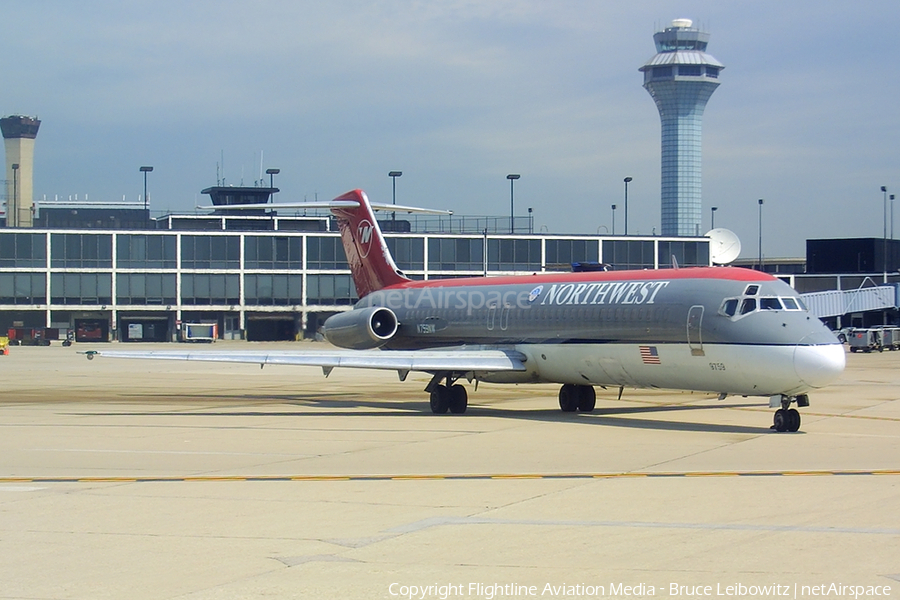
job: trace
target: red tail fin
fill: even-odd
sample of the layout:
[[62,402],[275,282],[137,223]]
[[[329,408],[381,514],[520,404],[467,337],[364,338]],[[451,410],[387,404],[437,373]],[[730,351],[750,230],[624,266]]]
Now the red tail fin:
[[[336,217],[345,251],[357,292],[360,298],[385,287],[409,281],[398,269],[390,253],[366,195],[362,190],[354,190],[335,198],[333,202],[338,205],[331,208],[332,214]],[[346,205],[340,206],[343,201]]]

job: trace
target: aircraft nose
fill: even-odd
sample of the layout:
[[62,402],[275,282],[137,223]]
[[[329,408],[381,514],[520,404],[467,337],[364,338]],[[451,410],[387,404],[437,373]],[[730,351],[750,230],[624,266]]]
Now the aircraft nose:
[[801,344],[795,347],[793,359],[795,371],[801,381],[812,388],[821,388],[835,381],[841,374],[845,366],[845,352],[842,344],[826,344],[805,346]]

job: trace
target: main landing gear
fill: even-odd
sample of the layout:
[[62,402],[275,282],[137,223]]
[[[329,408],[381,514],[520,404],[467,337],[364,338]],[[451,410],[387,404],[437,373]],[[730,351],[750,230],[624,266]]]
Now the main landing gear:
[[795,432],[799,430],[801,423],[801,417],[799,412],[795,408],[790,408],[791,402],[796,402],[798,407],[804,407],[809,406],[809,400],[807,394],[803,394],[793,398],[785,395],[773,396],[770,400],[770,407],[775,407],[780,403],[781,407],[774,414],[773,424],[771,428],[779,432]]
[[590,412],[594,410],[596,402],[596,397],[594,387],[585,385],[565,384],[561,387],[559,394],[559,404],[562,411],[567,412],[573,412],[577,411],[586,412]]
[[[430,392],[430,408],[434,414],[446,414],[448,411],[454,414],[461,414],[466,412],[467,408],[467,392],[465,387],[454,382],[460,378],[450,373],[436,373],[424,391]],[[446,384],[439,383],[442,379],[446,379]]]

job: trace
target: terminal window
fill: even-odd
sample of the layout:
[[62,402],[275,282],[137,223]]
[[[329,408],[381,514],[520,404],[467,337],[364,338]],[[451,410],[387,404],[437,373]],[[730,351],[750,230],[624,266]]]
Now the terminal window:
[[602,244],[602,261],[611,265],[613,270],[636,269],[650,269],[655,268],[654,241],[622,240],[605,240]]
[[0,304],[6,305],[29,304],[46,304],[46,276],[42,273],[1,273],[0,278]]
[[598,261],[598,252],[599,248],[597,240],[561,239],[546,239],[545,243],[546,265],[569,264],[579,262],[594,262]]
[[298,269],[302,268],[303,239],[298,236],[245,236],[245,269]]
[[433,237],[428,240],[429,261],[428,269],[432,271],[451,271],[455,270],[470,271],[484,271],[484,238],[441,238]]
[[335,236],[309,236],[307,239],[307,269],[349,269],[349,265],[347,264],[346,257],[340,238]]
[[121,268],[150,269],[173,269],[177,267],[176,248],[176,235],[145,235],[117,234],[116,251],[117,266]]
[[411,270],[424,270],[424,240],[420,238],[396,237],[386,237],[386,243],[399,269],[406,271]]
[[167,274],[161,273],[131,273],[117,275],[116,282],[116,295],[118,304],[137,305],[171,305],[176,303],[176,277],[174,273]]
[[540,271],[542,267],[541,262],[541,239],[488,239],[488,266],[489,270],[512,271]]
[[353,304],[358,298],[350,275],[329,274],[307,275],[307,305],[314,305],[346,305]]
[[222,236],[208,235],[204,236],[186,235],[181,239],[182,267],[189,269],[236,269],[240,267],[240,238],[236,236]]
[[182,274],[182,305],[237,305],[239,301],[239,276],[235,274]]
[[0,233],[0,267],[46,267],[46,234],[18,233]]
[[709,266],[709,247],[707,243],[684,241],[658,241],[658,259],[660,268],[667,268],[673,266],[673,256],[678,266]]
[[58,268],[110,268],[112,264],[112,234],[51,233],[51,267]]
[[297,305],[302,304],[302,275],[274,274],[246,274],[244,280],[244,288],[245,304],[257,306],[274,306]]
[[112,304],[112,279],[110,273],[51,273],[51,304],[80,305],[95,305]]

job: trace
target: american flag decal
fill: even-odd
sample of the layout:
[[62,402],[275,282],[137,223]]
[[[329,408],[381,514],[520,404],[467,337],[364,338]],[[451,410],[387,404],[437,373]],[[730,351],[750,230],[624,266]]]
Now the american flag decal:
[[657,349],[655,346],[640,346],[639,348],[642,361],[645,364],[661,364]]

